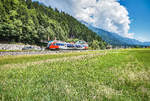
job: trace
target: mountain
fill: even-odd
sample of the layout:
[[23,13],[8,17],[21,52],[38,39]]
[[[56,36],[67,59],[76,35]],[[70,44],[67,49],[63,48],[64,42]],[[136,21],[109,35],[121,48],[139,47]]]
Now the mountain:
[[107,45],[106,44],[99,35],[89,29],[83,24],[70,15],[60,11],[56,9],[52,9],[51,7],[48,7],[41,3],[37,2],[32,2],[32,0],[0,0],[0,41],[19,42],[31,44],[40,44],[43,42],[48,41],[48,39],[53,40],[56,38],[59,40],[65,41],[74,40],[84,40],[88,42],[90,46],[96,41],[97,45],[101,48],[105,48],[103,47]]
[[144,42],[142,43],[146,46],[150,46],[150,42]]
[[103,40],[104,40],[108,43],[115,46],[138,46],[136,45],[141,46],[150,46],[150,42],[141,42],[135,39],[131,39],[129,38],[123,37],[115,33],[110,32],[103,30],[99,28],[94,27],[83,21],[80,21],[84,24],[90,29],[95,32],[100,36],[101,36]]

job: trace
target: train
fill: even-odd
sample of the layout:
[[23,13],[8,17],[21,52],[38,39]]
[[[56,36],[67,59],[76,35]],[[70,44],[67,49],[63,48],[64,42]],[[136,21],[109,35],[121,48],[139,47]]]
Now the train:
[[53,41],[48,41],[47,48],[47,49],[54,50],[87,50],[88,49],[88,45],[87,42],[86,42],[82,40],[80,40],[75,43],[71,42],[73,43],[69,43],[61,41],[55,40],[51,40]]

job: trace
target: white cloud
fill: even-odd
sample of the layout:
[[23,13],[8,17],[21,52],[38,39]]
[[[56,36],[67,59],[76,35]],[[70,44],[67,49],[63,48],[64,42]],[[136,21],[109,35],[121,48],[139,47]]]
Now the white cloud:
[[134,37],[135,33],[129,33],[125,34],[125,37],[131,38],[132,39],[136,39]]
[[37,0],[41,2],[42,2],[47,5],[51,5],[54,9],[55,7],[58,8],[60,10],[64,11],[72,15],[79,20],[82,20],[96,27],[101,28],[108,31],[118,33],[118,34],[126,37],[133,38],[134,33],[128,33],[128,32],[130,28],[129,23],[130,25],[130,20],[128,14],[128,12],[124,6],[120,5],[121,4],[117,1],[119,0]]
[[136,39],[142,42],[150,42],[149,37],[148,38],[146,37],[137,36]]
[[34,1],[38,1],[43,3],[47,6],[51,6],[52,8],[56,8],[62,11],[64,11],[72,15],[72,13],[73,5],[72,0],[31,0]]

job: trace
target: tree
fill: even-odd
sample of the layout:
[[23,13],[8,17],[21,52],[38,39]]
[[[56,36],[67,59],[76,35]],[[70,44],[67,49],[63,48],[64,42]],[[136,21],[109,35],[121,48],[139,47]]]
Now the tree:
[[33,8],[32,1],[33,0],[26,0],[27,5],[28,9],[32,9]]
[[97,50],[95,49],[100,49],[99,44],[100,43],[96,40],[93,40],[91,47],[91,48]]

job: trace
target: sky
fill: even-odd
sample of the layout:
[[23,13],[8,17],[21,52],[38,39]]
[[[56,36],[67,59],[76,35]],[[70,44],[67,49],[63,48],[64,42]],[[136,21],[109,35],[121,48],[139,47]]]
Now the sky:
[[141,41],[150,41],[150,0],[121,0],[119,1],[121,5],[125,6],[129,13],[130,21],[131,21],[130,28],[129,32],[132,33],[132,32],[136,34],[134,34],[134,38],[135,38]]
[[80,21],[84,21],[93,26],[99,28],[103,29],[107,31],[116,33],[122,36],[135,39],[142,41],[150,41],[150,0],[32,0],[34,1],[38,1],[43,3],[47,6],[51,6],[53,8],[57,8],[61,11],[63,11],[73,16],[79,20]]

